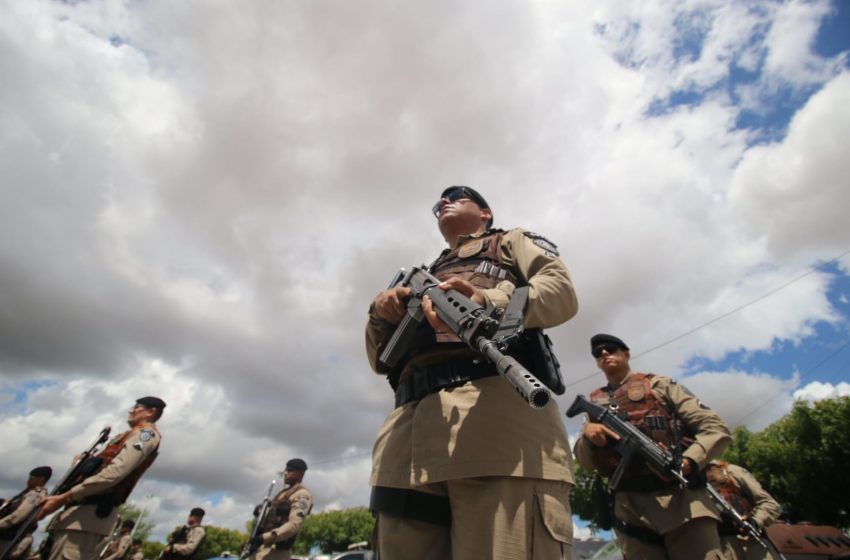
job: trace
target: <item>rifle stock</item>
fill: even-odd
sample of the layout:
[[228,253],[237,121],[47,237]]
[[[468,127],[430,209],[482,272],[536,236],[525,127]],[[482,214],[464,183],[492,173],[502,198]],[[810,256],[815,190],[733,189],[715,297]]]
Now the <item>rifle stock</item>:
[[[111,429],[110,427],[105,427],[100,433],[95,441],[84,451],[79,455],[76,461],[48,495],[53,496],[69,491],[74,481],[80,474],[86,460],[94,454],[96,448],[107,440]],[[9,554],[17,545],[29,531],[32,526],[37,520],[43,508],[40,506],[34,509],[20,526],[14,537],[0,554],[0,560],[5,560]]]
[[499,327],[499,322],[487,314],[484,308],[456,290],[443,290],[438,287],[441,281],[428,272],[424,265],[407,271],[396,284],[410,288],[412,293],[408,301],[405,315],[386,344],[378,360],[381,365],[390,370],[396,367],[407,352],[410,344],[425,319],[421,300],[428,295],[439,318],[448,326],[452,333],[495,366],[498,373],[510,383],[532,408],[543,408],[551,398],[550,390],[533,374],[514,358],[503,353],[503,349],[493,338]]

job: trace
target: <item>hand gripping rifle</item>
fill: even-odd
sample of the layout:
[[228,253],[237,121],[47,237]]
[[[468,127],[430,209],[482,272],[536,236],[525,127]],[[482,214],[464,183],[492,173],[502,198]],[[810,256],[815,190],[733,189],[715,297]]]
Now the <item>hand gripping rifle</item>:
[[550,401],[551,394],[548,388],[533,374],[512,357],[504,354],[508,344],[502,339],[494,340],[494,336],[500,329],[500,322],[479,305],[456,290],[443,290],[438,287],[441,281],[428,272],[424,264],[405,273],[402,268],[389,287],[402,286],[412,289],[406,312],[378,359],[380,364],[390,369],[395,368],[406,353],[418,329],[425,319],[421,300],[427,295],[431,300],[438,316],[457,337],[495,366],[499,374],[514,387],[532,408],[542,408]]
[[[107,440],[111,430],[111,427],[105,427],[100,433],[95,441],[84,451],[79,455],[74,463],[50,493],[49,496],[54,496],[67,492],[73,485],[80,475],[92,474],[86,472],[87,468],[90,464],[87,460],[93,456],[97,447]],[[38,506],[32,511],[20,526],[14,537],[0,554],[0,560],[6,560],[9,554],[32,528],[33,524],[37,522],[38,517],[42,510],[42,506]],[[49,555],[49,547],[47,551]]]
[[[621,438],[614,443],[614,449],[620,456],[620,460],[614,472],[609,479],[609,486],[615,491],[627,467],[637,457],[644,460],[649,467],[661,477],[669,477],[676,480],[683,487],[687,487],[691,484],[681,471],[681,457],[663,448],[630,423],[621,419],[611,408],[601,406],[589,401],[582,395],[578,395],[567,411],[565,416],[572,418],[581,413],[586,413],[590,421],[602,424],[617,434]],[[711,485],[707,483],[706,488],[722,517],[732,522],[739,531],[746,533],[778,559],[785,560],[784,556],[774,547],[762,532],[751,523],[743,518]]]
[[244,560],[250,557],[257,549],[251,544],[257,535],[261,534],[263,526],[270,510],[272,492],[277,481],[273,479],[268,488],[267,493],[257,511],[254,526],[249,539],[244,546],[239,560]]

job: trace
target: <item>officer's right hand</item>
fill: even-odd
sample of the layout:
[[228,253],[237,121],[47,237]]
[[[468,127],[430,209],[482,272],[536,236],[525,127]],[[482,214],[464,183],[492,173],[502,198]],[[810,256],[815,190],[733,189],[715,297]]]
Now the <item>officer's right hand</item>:
[[407,306],[406,302],[412,293],[409,287],[398,286],[380,293],[378,295],[373,302],[373,314],[393,324],[398,324],[404,316]]
[[608,442],[609,438],[616,440],[620,439],[619,435],[601,423],[588,422],[584,425],[583,432],[583,436],[593,444],[598,447],[604,447]]

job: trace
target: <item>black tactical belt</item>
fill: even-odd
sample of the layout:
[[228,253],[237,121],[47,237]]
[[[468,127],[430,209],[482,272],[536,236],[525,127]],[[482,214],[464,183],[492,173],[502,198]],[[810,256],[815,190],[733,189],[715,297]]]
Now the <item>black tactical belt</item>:
[[627,476],[622,478],[614,493],[623,492],[651,492],[668,488],[672,486],[678,486],[677,482],[673,480],[669,481],[665,481],[654,475],[645,475]]
[[442,526],[451,526],[451,507],[448,497],[421,492],[415,490],[376,486],[372,490],[370,509],[373,513],[381,513],[395,517],[420,521]]
[[493,365],[488,363],[476,363],[469,360],[436,363],[410,372],[399,385],[395,392],[395,404],[396,408],[410,402],[419,400],[430,394],[445,388],[460,386],[468,381],[496,375],[498,374]]
[[619,519],[615,519],[613,527],[616,531],[638,540],[646,544],[660,546],[664,547],[664,540],[663,536],[647,528],[626,523]]

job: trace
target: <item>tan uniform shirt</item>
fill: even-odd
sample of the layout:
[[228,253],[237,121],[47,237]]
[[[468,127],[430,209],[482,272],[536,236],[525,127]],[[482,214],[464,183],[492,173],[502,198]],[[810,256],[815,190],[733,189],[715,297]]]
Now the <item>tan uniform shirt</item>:
[[[705,489],[682,489],[674,486],[651,492],[617,492],[615,498],[615,516],[629,524],[647,527],[659,534],[666,534],[693,518],[708,517],[719,519],[718,511]],[[732,441],[728,427],[717,414],[703,404],[691,393],[681,385],[667,377],[654,376],[651,383],[652,391],[668,410],[674,412],[695,436],[695,441],[683,452],[684,456],[694,461],[700,469],[704,469],[710,460],[718,456]],[[580,436],[575,446],[576,459],[584,469],[594,470],[592,456],[596,448],[585,438]],[[595,403],[606,407],[609,400],[604,393]],[[621,383],[625,383],[633,374],[629,373]]]
[[140,550],[131,555],[129,560],[144,560],[144,556],[143,552]]
[[0,529],[6,529],[24,521],[39,505],[43,498],[47,496],[47,490],[42,487],[36,487],[26,492],[22,497],[20,504],[17,508],[0,519]]
[[170,546],[170,550],[178,554],[186,556],[193,554],[203,541],[205,534],[205,529],[200,525],[194,525],[188,531],[186,537],[186,542],[182,543],[175,543]]
[[104,560],[121,560],[130,548],[132,544],[133,537],[129,532],[119,535],[117,540],[107,546],[106,556],[104,556]]
[[59,531],[81,531],[104,535],[110,534],[119,515],[118,508],[113,508],[112,513],[103,519],[95,515],[96,505],[72,505],[76,502],[79,503],[84,497],[96,495],[116,485],[139,466],[159,447],[160,435],[153,425],[134,428],[133,433],[125,442],[123,447],[107,467],[70,489],[71,504],[58,514],[58,520],[52,529]]
[[[564,425],[557,404],[553,401],[541,410],[532,409],[503,378],[496,376],[471,381],[457,388],[442,390],[393,410],[378,433],[373,452],[372,485],[406,488],[440,481],[481,476],[517,476],[573,482],[570,450]],[[505,232],[500,247],[502,266],[509,268],[529,284],[529,299],[524,323],[527,328],[550,328],[565,322],[576,314],[578,306],[570,275],[562,261],[550,251],[536,244],[520,228]],[[381,344],[396,326],[370,315],[366,330],[367,353],[372,368],[378,372],[377,360]],[[414,357],[405,366],[402,377],[424,364],[474,356],[470,349],[455,349],[443,351],[438,350]],[[508,281],[501,281],[495,288],[482,291],[487,302],[502,308],[506,306],[516,286]]]
[[[267,546],[280,542],[285,541],[296,535],[300,530],[304,520],[311,511],[313,504],[313,499],[309,490],[302,485],[298,484],[294,492],[290,493],[289,500],[291,505],[288,519],[284,521],[281,525],[269,531],[262,534],[263,544]],[[272,507],[279,502],[281,496],[290,490],[286,488],[276,496],[272,503]]]

